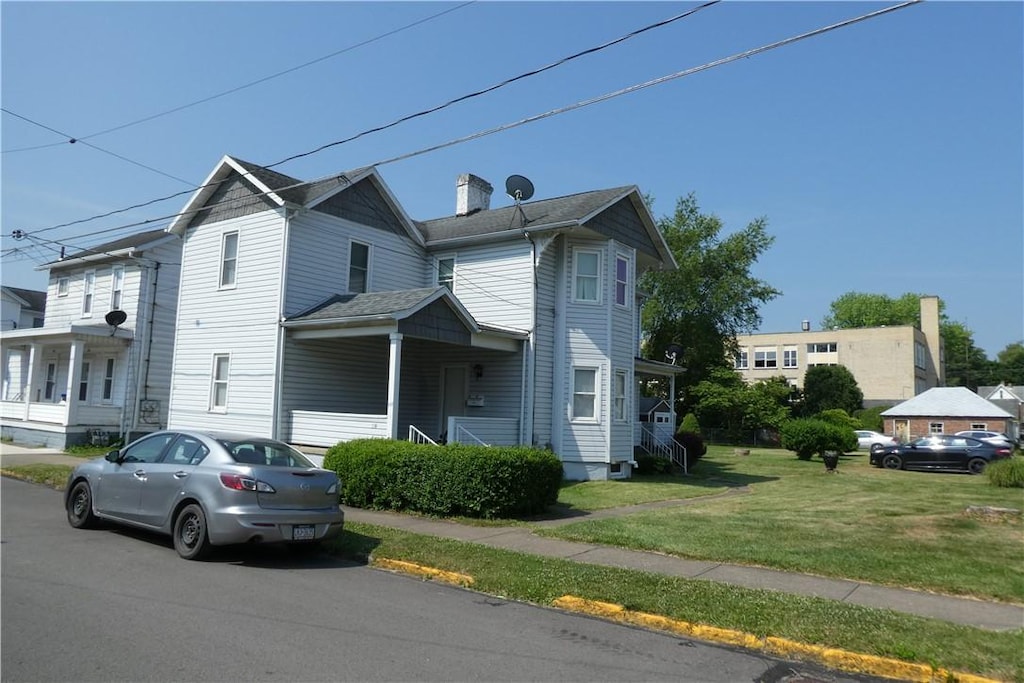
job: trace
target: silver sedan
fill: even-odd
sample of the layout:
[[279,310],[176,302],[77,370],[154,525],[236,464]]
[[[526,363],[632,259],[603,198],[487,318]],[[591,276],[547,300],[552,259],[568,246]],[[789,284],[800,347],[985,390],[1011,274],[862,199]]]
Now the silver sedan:
[[344,515],[338,504],[338,481],[336,473],[316,467],[305,455],[282,442],[266,438],[190,430],[155,432],[117,451],[79,465],[71,472],[64,496],[68,522],[75,528],[92,527],[100,518],[171,535],[177,552],[185,559],[202,559],[213,546],[246,543],[285,543],[308,547],[342,532]]

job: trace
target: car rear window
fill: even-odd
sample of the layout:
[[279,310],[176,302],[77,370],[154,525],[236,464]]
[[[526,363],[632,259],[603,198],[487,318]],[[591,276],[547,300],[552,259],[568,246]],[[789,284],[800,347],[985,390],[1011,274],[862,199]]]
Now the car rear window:
[[221,440],[220,442],[237,463],[279,467],[300,467],[304,468],[315,467],[313,463],[300,452],[283,443],[269,440],[252,439],[235,441]]

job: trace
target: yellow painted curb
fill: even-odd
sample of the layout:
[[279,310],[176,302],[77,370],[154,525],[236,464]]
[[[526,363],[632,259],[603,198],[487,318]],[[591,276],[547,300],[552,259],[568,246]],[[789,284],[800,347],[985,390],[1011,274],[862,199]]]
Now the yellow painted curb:
[[373,566],[414,575],[426,577],[431,579],[462,586],[471,586],[475,580],[470,576],[454,572],[447,571],[403,561],[386,558],[379,558],[375,557],[370,561]]
[[727,644],[786,657],[812,659],[834,669],[922,683],[953,681],[960,683],[999,683],[997,681],[972,674],[939,669],[924,665],[816,645],[812,645],[775,637],[762,638],[748,633],[677,620],[658,615],[628,610],[621,605],[590,600],[572,596],[564,596],[552,601],[555,607],[638,626],[680,634],[697,639]]

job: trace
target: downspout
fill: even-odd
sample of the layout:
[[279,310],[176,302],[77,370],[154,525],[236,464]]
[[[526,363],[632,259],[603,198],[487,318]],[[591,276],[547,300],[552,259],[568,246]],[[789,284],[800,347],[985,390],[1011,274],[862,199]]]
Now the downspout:
[[[283,325],[285,319],[288,270],[288,257],[291,219],[299,212],[285,208],[283,213],[284,221],[281,254],[279,292],[278,297],[279,305],[276,338],[276,356],[274,376],[272,389],[274,398],[271,419],[271,438],[279,439],[282,430],[280,422],[283,410],[283,398],[281,388],[283,381],[285,355],[284,350],[286,335],[286,331]],[[288,438],[291,439],[290,428]]]
[[[151,266],[147,266],[147,277],[150,281],[150,296],[148,320],[143,324],[146,328],[144,339],[145,343],[145,352],[142,362],[144,366],[143,370],[139,375],[135,395],[135,411],[132,419],[137,425],[142,400],[148,400],[148,388],[149,372],[151,364],[151,352],[154,332],[160,262],[156,262]],[[158,420],[158,426],[163,422]]]

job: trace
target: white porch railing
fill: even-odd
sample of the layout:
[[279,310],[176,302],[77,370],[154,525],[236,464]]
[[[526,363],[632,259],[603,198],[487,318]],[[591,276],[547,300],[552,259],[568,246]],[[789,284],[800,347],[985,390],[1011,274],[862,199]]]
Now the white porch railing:
[[674,464],[680,467],[684,474],[688,474],[688,463],[686,449],[672,438],[670,434],[667,436],[656,429],[657,423],[640,423],[640,446],[649,454],[668,459]]
[[410,424],[408,434],[408,441],[419,444],[423,444],[438,445],[437,442],[432,439],[419,429],[413,425]]
[[26,411],[24,401],[2,401],[0,404],[0,417],[10,419],[24,419]]
[[490,444],[484,442],[465,427],[464,425],[458,424],[456,427],[456,435],[454,441],[458,443],[475,443],[481,446],[490,447]]
[[121,413],[122,409],[117,406],[103,406],[85,405],[79,404],[76,409],[77,411],[77,417],[76,421],[78,424],[98,426],[111,426],[116,427],[120,425]]
[[388,438],[387,420],[385,415],[340,413],[294,410],[291,414],[288,442],[313,446],[329,447],[339,442],[363,438]]
[[66,423],[66,416],[67,406],[59,404],[37,403],[29,403],[28,415],[26,419],[29,421],[53,423],[62,425]]
[[519,444],[519,420],[512,418],[498,418],[454,416],[448,418],[448,434],[450,443],[463,443],[489,446],[498,445],[506,445],[510,446]]
[[[0,406],[0,418],[63,425],[68,424],[67,415],[68,405],[60,404],[35,402],[27,404],[22,401],[1,401]],[[122,410],[121,406],[102,406],[83,404],[75,405],[75,416],[74,425],[83,425],[99,427],[119,427]]]

